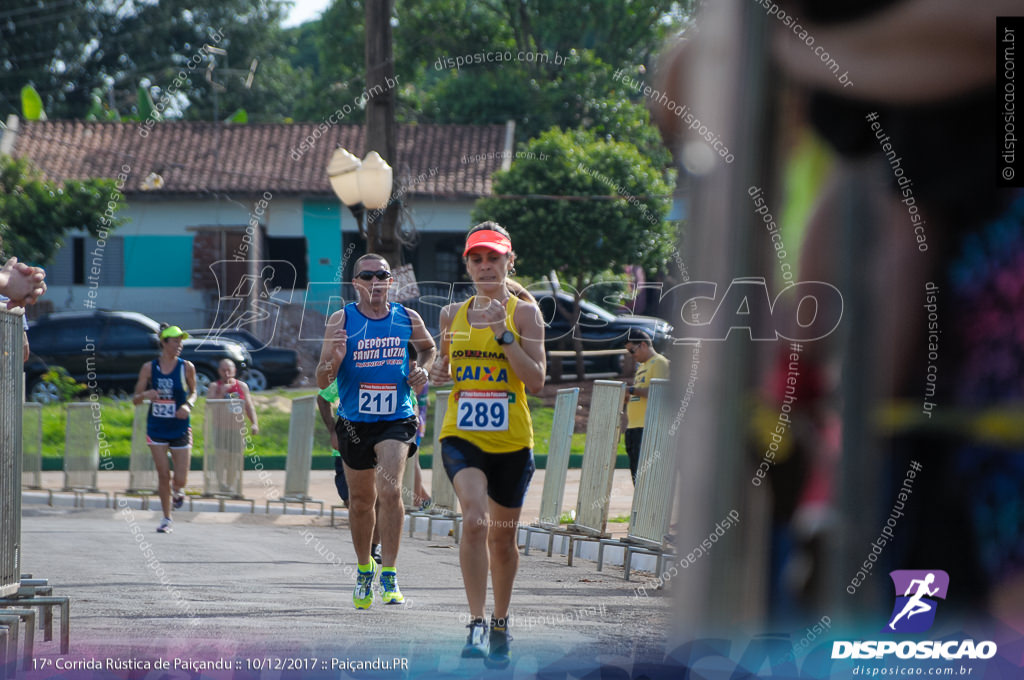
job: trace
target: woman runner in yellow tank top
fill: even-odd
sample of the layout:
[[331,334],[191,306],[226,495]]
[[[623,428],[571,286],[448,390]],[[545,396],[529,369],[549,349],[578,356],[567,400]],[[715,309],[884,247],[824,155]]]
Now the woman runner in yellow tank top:
[[[513,584],[518,567],[517,529],[526,491],[534,471],[532,423],[526,401],[526,391],[540,393],[545,377],[544,328],[537,303],[523,287],[509,279],[515,258],[508,232],[494,222],[484,222],[469,231],[463,257],[477,294],[466,302],[447,305],[440,315],[441,351],[431,376],[435,385],[455,380],[440,436],[442,460],[462,507],[463,521],[460,561],[470,613],[469,633],[462,657],[482,657],[488,668],[505,668],[510,662],[507,618]],[[485,617],[488,570],[491,577],[494,601],[489,633]]]

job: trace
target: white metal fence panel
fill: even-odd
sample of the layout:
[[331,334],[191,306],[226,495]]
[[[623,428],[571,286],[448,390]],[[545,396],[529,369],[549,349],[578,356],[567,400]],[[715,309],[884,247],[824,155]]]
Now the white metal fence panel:
[[240,400],[232,399],[207,399],[205,413],[203,454],[203,466],[204,496],[242,498],[242,475],[244,460],[244,438],[242,433],[245,426],[245,418],[243,406]]
[[307,498],[311,471],[314,430],[316,422],[316,394],[293,399],[289,427],[288,451],[286,462],[285,497]]
[[20,554],[22,459],[22,438],[24,389],[23,378],[23,330],[21,310],[11,311],[0,309],[0,434],[0,531],[0,596],[7,597],[17,592],[20,581]]
[[571,445],[580,388],[567,388],[558,390],[556,398],[548,452],[538,525],[542,527],[558,527],[561,513],[571,449]]
[[669,397],[669,386],[666,380],[656,379],[651,381],[646,413],[628,534],[632,540],[660,547],[669,528],[674,497],[676,446],[668,431],[673,417],[668,407]]
[[25,402],[22,406],[23,410],[22,423],[22,487],[34,489],[42,488],[41,474],[42,470],[42,404],[31,402]]
[[129,492],[155,492],[158,487],[158,479],[151,451],[147,443],[147,420],[150,401],[145,400],[134,407],[133,424],[129,465]]
[[64,468],[64,490],[93,491],[97,489],[97,478],[99,462],[99,440],[96,434],[92,402],[72,402],[67,404],[66,413]]
[[620,421],[625,391],[624,382],[597,380],[594,384],[590,406],[575,523],[572,528],[583,533],[598,535],[603,535],[606,529],[610,498],[619,440]]

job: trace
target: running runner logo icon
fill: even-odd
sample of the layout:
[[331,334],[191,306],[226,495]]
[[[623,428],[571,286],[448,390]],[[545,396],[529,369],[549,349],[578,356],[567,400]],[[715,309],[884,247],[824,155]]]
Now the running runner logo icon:
[[892,613],[887,624],[882,630],[887,633],[920,633],[928,630],[933,626],[938,600],[946,598],[949,582],[949,575],[944,570],[897,570],[889,573],[894,585],[896,596]]

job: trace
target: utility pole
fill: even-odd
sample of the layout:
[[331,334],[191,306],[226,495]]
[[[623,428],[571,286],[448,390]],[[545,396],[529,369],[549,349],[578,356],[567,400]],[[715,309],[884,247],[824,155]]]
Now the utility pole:
[[[366,146],[364,153],[376,150],[392,168],[397,168],[395,110],[395,85],[391,19],[393,0],[365,0],[365,36],[366,91],[369,98],[366,107]],[[401,265],[401,246],[396,237],[399,207],[396,202],[389,204],[382,214],[378,211],[366,211],[367,251],[379,254],[386,258],[393,268]]]

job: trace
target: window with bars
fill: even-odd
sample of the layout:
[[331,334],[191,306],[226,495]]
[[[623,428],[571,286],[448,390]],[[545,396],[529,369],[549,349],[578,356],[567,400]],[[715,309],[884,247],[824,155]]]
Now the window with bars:
[[51,286],[90,285],[95,283],[101,286],[122,286],[124,281],[124,237],[109,237],[101,243],[96,239],[88,236],[72,236],[66,240],[64,246],[58,251],[53,264],[47,268],[47,284]]

